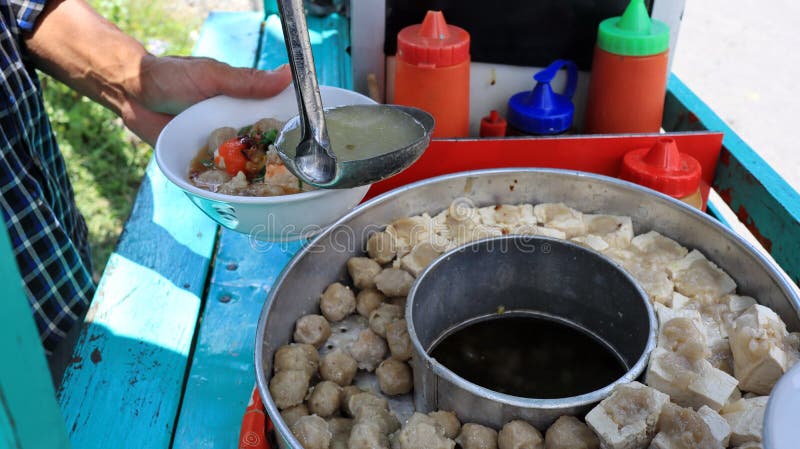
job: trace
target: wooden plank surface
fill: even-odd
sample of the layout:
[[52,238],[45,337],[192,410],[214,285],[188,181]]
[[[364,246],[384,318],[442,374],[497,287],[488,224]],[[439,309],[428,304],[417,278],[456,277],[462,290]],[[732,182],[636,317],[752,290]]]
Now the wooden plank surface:
[[3,362],[0,371],[0,447],[12,449],[68,449],[70,445],[60,410],[56,401],[52,381],[39,335],[31,311],[28,299],[24,292],[21,278],[6,229],[2,227],[0,231],[0,283],[3,287],[3,312],[0,317],[0,358]]
[[168,448],[181,398],[187,363],[215,241],[217,226],[193,205],[180,189],[170,184],[152,160],[115,253],[111,256],[88,314],[72,359],[63,378],[59,400],[73,446],[81,449],[104,448]]
[[259,12],[237,12],[211,11],[201,29],[193,53],[194,55],[208,57],[223,61],[235,67],[254,67],[257,60],[257,51],[259,44],[263,14]]
[[[255,332],[258,318],[270,288],[283,268],[303,243],[299,242],[278,244],[250,240],[247,236],[222,229],[197,341],[173,444],[174,449],[236,449],[242,416],[255,382],[253,361]],[[320,83],[337,86],[352,86],[350,60],[345,50],[349,44],[346,21],[336,15],[325,18],[308,17]],[[266,19],[257,68],[268,69],[287,63],[286,54],[277,16],[272,15]],[[232,22],[207,21],[204,27],[214,27],[218,30],[205,36],[223,35],[234,32],[222,30]],[[212,55],[226,61],[233,54],[246,49],[228,47],[223,53]],[[213,44],[198,45],[198,50],[220,48]]]
[[285,265],[303,243],[271,244],[263,242],[251,242],[248,236],[224,229],[221,235],[202,320],[180,416],[176,430],[173,449],[236,448],[241,420],[255,382],[253,361],[255,334],[258,318],[270,289]]
[[[353,85],[352,74],[352,65],[350,55],[346,50],[350,47],[350,39],[349,26],[347,19],[337,14],[331,14],[324,17],[307,16],[307,20],[317,76],[320,84],[352,89]],[[264,69],[272,69],[282,64],[288,63],[288,59],[279,18],[274,13],[265,19],[256,68]]]
[[669,131],[681,131],[705,129],[724,132],[723,148],[715,175],[714,188],[764,247],[796,283],[800,283],[800,195],[784,180],[746,143],[678,78],[673,73],[668,80],[668,93],[665,105],[664,128]]

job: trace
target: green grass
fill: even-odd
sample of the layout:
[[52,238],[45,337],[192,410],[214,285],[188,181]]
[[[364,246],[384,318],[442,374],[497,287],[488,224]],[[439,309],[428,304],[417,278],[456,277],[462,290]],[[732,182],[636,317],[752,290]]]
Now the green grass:
[[[124,128],[120,119],[103,107],[77,94],[53,78],[41,74],[46,107],[58,142],[65,159],[78,206],[86,218],[92,250],[95,279],[99,278],[123,228],[152,152],[150,147]],[[187,11],[178,11],[167,2],[156,0],[89,0],[93,7],[127,33],[135,37],[155,52],[176,55],[189,55],[194,42],[192,37],[202,22],[202,17],[188,17]]]

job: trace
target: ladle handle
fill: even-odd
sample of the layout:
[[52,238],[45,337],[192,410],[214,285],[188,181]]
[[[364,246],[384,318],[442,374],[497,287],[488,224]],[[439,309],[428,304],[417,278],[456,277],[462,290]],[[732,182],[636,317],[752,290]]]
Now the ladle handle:
[[[323,112],[323,107],[316,75],[314,62],[305,15],[303,0],[278,0],[278,6],[297,99],[299,112],[304,140],[308,131],[312,133],[311,137],[324,149],[330,157],[335,158],[330,148],[329,140]],[[299,147],[297,157],[306,155],[299,153],[304,150],[308,151],[316,147],[312,145]]]

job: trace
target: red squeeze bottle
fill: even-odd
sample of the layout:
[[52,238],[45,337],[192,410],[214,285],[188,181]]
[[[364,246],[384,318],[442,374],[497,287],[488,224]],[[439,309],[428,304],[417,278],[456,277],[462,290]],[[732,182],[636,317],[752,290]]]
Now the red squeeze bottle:
[[467,137],[469,130],[469,89],[470,59],[469,50],[470,36],[464,29],[447,24],[441,11],[428,11],[422,24],[408,26],[400,31],[397,38],[398,51],[396,57],[394,100],[395,104],[417,107],[427,111],[433,115],[435,122],[433,137]]
[[480,124],[480,137],[502,137],[506,136],[507,127],[507,123],[505,119],[499,115],[498,111],[492,109],[489,116],[482,117]]
[[636,183],[661,192],[702,210],[703,202],[700,188],[702,169],[700,163],[690,155],[680,152],[674,139],[670,138],[659,138],[652,147],[642,148],[630,151],[624,155],[619,178]]
[[634,133],[659,132],[662,120],[668,67],[669,29],[665,23],[650,19],[643,0],[631,0],[622,16],[609,18],[600,23],[593,61],[586,113],[586,133]]

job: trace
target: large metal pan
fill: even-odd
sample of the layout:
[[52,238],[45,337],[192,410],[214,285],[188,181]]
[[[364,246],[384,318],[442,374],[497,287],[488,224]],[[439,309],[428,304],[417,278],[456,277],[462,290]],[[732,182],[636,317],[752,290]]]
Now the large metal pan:
[[363,253],[368,236],[395,219],[423,213],[435,213],[449,206],[452,201],[459,199],[481,206],[505,203],[563,202],[581,211],[632,216],[636,233],[655,230],[676,240],[688,247],[698,249],[733,277],[737,283],[739,293],[751,296],[777,312],[792,331],[800,330],[800,297],[777,268],[746,241],[709,216],[674,199],[634,184],[603,176],[579,172],[547,169],[493,169],[454,174],[421,181],[389,192],[362,205],[343,217],[302,249],[287,266],[273,288],[261,314],[256,335],[255,360],[258,388],[277,431],[282,447],[301,448],[280,416],[268,390],[274,350],[291,340],[295,320],[305,314],[318,312],[318,298],[327,285],[346,276],[345,264],[348,258]]

